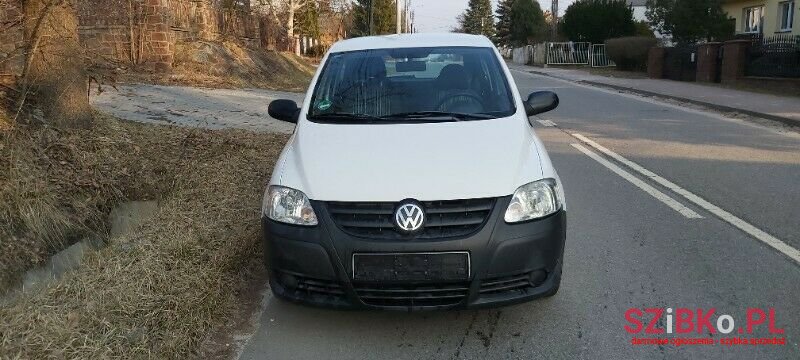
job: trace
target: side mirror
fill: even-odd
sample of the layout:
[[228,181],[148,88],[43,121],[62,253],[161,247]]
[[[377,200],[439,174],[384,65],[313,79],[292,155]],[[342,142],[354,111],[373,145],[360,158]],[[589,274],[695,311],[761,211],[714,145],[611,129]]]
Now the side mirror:
[[559,103],[559,97],[553,92],[547,91],[532,92],[525,103],[525,109],[528,117],[550,111],[558,107]]
[[293,123],[297,123],[299,117],[300,109],[295,101],[286,99],[282,99],[278,100],[275,100],[270,103],[268,107],[268,114],[272,117],[276,119],[284,121]]

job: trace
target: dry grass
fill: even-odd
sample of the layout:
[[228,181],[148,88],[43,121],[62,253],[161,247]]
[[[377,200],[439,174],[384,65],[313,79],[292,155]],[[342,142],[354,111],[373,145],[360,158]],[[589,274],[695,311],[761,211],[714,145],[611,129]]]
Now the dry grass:
[[315,69],[308,60],[288,53],[246,48],[235,42],[213,42],[195,41],[176,44],[174,67],[170,75],[138,73],[121,77],[123,81],[153,83],[165,85],[186,85],[213,88],[261,88],[288,91],[303,91],[307,88]]
[[[18,297],[11,303],[0,305],[0,357],[39,358],[183,358],[190,356],[212,327],[220,323],[235,307],[235,297],[249,277],[248,271],[259,263],[260,246],[258,241],[261,191],[287,136],[231,131],[192,130],[118,122],[102,119],[96,129],[57,133],[46,129],[20,129],[4,140],[3,158],[12,153],[11,161],[2,164],[5,183],[18,190],[4,192],[2,226],[11,228],[16,239],[24,236],[27,241],[9,241],[2,246],[3,260],[27,256],[27,251],[40,257],[58,248],[59,234],[102,234],[108,209],[124,199],[160,198],[161,207],[155,216],[124,236],[109,239],[107,247],[88,255],[81,267],[43,290]],[[15,203],[6,206],[7,198]]]
[[165,132],[158,140],[144,136],[149,130],[113,121],[102,121],[92,130],[59,131],[51,128],[33,128],[20,124],[13,130],[0,133],[0,216],[0,293],[11,284],[15,283],[22,271],[44,262],[50,255],[83,238],[103,238],[107,231],[107,214],[114,205],[129,198],[144,199],[154,198],[165,192],[168,182],[163,181],[169,173],[167,166],[171,159],[161,159],[161,152],[167,152],[169,145],[179,139],[179,133]]
[[12,108],[13,103],[5,87],[3,76],[4,75],[0,74],[0,131],[9,131],[12,127],[12,117],[9,113],[7,109]]
[[[12,123],[11,118],[8,113],[4,110],[2,105],[0,105],[0,132],[9,131],[12,127]],[[0,101],[2,101],[2,96],[0,96]]]

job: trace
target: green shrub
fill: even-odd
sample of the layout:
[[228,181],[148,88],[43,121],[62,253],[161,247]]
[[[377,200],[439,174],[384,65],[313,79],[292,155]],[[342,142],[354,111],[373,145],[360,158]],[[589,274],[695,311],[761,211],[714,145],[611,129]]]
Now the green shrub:
[[649,24],[645,21],[641,20],[642,21],[635,21],[635,36],[644,37],[655,38],[655,35]]
[[657,45],[657,41],[655,38],[643,37],[623,37],[621,38],[610,39],[605,42],[606,46],[606,51],[608,55],[615,63],[618,69],[623,70],[646,70],[649,49]]
[[717,0],[648,0],[646,16],[651,26],[659,33],[672,38],[678,44],[691,44],[703,41],[724,41],[732,38],[735,32],[735,21],[721,6],[727,1]]

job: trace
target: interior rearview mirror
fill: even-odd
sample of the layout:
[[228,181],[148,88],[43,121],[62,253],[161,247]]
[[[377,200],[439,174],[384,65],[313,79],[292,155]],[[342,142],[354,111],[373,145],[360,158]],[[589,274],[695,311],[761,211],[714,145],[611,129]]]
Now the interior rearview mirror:
[[550,111],[559,106],[559,98],[554,92],[548,91],[538,91],[530,94],[525,104],[525,109],[528,117]]
[[286,99],[279,99],[271,102],[268,107],[268,114],[272,117],[276,119],[284,121],[293,123],[297,123],[299,117],[300,109],[295,101]]
[[401,62],[396,62],[396,72],[422,72],[427,70],[427,63],[423,61],[405,61]]

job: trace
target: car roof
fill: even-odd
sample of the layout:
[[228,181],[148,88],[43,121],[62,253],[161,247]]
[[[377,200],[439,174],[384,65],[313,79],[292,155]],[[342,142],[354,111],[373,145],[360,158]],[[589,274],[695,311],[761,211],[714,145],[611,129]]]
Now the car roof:
[[392,35],[360,37],[337,42],[330,49],[331,53],[363,50],[376,49],[399,48],[430,47],[493,47],[492,42],[484,36],[480,35],[475,35],[451,33],[416,33],[414,34],[396,34]]

